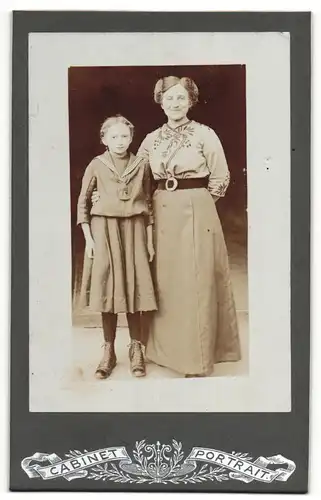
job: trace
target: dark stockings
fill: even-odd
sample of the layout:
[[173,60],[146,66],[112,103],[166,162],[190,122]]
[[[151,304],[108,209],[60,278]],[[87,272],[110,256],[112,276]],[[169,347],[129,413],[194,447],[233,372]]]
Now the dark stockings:
[[103,311],[102,316],[102,322],[104,338],[105,342],[109,342],[113,344],[114,344],[115,339],[116,335],[117,319],[117,314],[111,313],[104,313]]
[[139,312],[135,312],[137,313],[127,313],[127,320],[129,329],[129,333],[132,340],[135,340],[140,341],[141,339],[141,316]]
[[[103,327],[104,341],[114,344],[116,335],[117,321],[117,314],[111,313],[106,313],[102,312],[102,323]],[[139,312],[134,313],[127,313],[127,319],[129,331],[130,336],[132,340],[141,340],[141,316]]]

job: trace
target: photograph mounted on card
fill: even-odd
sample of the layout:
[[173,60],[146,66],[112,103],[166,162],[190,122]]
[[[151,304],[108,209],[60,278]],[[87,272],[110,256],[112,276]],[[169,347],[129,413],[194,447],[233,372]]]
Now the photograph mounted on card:
[[[310,23],[309,14],[249,14],[246,20],[240,12],[227,15],[203,13],[189,14],[173,14],[164,30],[163,14],[125,13],[37,13],[15,12],[14,16],[13,97],[13,258],[12,325],[12,351],[11,472],[13,489],[120,490],[168,489],[214,491],[298,491],[306,487],[308,434],[308,417],[309,371],[309,244],[306,229],[309,225],[309,126],[302,138],[298,136],[298,122],[309,124],[309,92],[309,82],[300,77],[299,64],[309,75]],[[179,32],[170,22],[185,19],[189,28]],[[306,178],[302,180],[301,164],[306,166]],[[297,448],[292,434],[301,435]],[[293,98],[298,93],[304,97],[299,103]],[[305,35],[297,38],[298,25]],[[19,379],[14,367],[21,366]]]
[[[99,34],[33,33],[29,35],[30,179],[30,262],[34,273],[30,279],[30,300],[32,336],[30,344],[30,411],[61,411],[216,412],[291,411],[290,362],[290,57],[290,37],[271,33],[157,33],[113,33]],[[49,100],[47,80],[40,77],[45,69],[55,93]],[[48,199],[48,180],[53,197],[60,193],[59,208]],[[104,45],[116,44],[120,50],[106,55]],[[61,366],[48,362],[54,351]],[[51,151],[42,169],[43,150]],[[38,227],[49,228],[46,239]],[[274,369],[266,379],[272,357]],[[273,205],[269,195],[274,188]]]

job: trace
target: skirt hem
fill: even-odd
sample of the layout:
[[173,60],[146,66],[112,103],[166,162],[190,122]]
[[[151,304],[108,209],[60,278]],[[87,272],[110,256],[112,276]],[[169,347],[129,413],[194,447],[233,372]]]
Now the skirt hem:
[[215,369],[215,365],[225,362],[237,362],[241,361],[241,357],[237,358],[236,356],[233,360],[232,356],[228,359],[218,361],[214,361],[208,368],[204,370],[204,368],[200,369],[193,369],[183,370],[175,365],[176,366],[166,363],[157,361],[152,355],[149,355],[147,350],[146,355],[146,361],[154,364],[163,368],[169,369],[181,375],[191,374],[200,375],[207,377],[211,375]]

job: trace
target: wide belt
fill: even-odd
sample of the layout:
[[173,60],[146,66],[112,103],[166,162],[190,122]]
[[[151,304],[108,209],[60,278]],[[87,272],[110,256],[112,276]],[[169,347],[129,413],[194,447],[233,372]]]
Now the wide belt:
[[163,190],[174,191],[180,189],[190,189],[203,188],[207,188],[209,179],[207,175],[207,177],[195,178],[186,178],[178,179],[174,177],[170,177],[167,179],[160,179],[156,181],[157,185],[157,189]]

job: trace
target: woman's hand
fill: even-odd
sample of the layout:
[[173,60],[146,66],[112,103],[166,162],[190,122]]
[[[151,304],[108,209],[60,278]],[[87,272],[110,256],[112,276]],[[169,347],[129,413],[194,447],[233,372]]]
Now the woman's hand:
[[148,225],[147,228],[147,249],[149,257],[149,262],[152,262],[154,258],[155,254],[155,252],[153,242],[153,227],[152,225]]
[[96,190],[94,190],[91,197],[91,201],[93,205],[97,202],[99,201],[100,197],[100,195],[98,191]]
[[94,241],[92,237],[88,237],[87,239],[86,237],[86,242],[85,251],[87,255],[90,259],[93,259],[94,257],[94,252],[95,248]]

